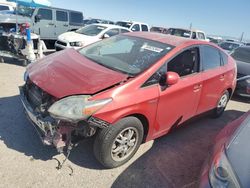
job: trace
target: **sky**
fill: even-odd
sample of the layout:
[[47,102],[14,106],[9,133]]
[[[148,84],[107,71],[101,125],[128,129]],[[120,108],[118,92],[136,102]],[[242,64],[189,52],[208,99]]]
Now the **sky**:
[[113,21],[126,20],[130,20],[148,23],[151,26],[175,27],[188,28],[192,22],[192,28],[203,30],[203,31],[208,34],[227,36],[240,38],[243,31],[244,33],[244,38],[250,39],[250,0],[175,0],[105,0],[50,0],[53,6],[68,9],[82,11],[85,18],[91,17],[94,18],[108,19]]

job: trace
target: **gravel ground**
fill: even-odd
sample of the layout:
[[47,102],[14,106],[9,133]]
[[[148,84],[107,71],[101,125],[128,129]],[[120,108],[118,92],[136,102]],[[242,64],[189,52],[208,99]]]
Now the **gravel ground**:
[[[165,136],[142,145],[136,155],[130,162],[123,166],[115,169],[109,170],[103,169],[95,159],[92,150],[93,140],[89,139],[81,142],[73,151],[69,159],[61,170],[56,170],[57,162],[53,157],[61,161],[65,158],[63,154],[57,154],[54,148],[47,147],[42,145],[34,129],[25,116],[23,110],[19,97],[18,86],[23,84],[23,74],[26,68],[12,64],[0,63],[0,181],[1,179],[0,187],[179,187],[197,187],[201,168],[213,144],[213,140],[216,134],[230,121],[238,117],[250,108],[249,102],[242,99],[235,99],[230,101],[225,113],[220,119],[211,119],[206,116],[196,118],[175,131]],[[74,171],[71,175],[71,167]]]

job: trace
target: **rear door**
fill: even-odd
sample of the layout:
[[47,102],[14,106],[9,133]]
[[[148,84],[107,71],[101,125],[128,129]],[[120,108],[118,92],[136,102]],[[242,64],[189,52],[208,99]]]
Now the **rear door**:
[[171,127],[177,125],[195,115],[199,102],[201,91],[202,83],[202,79],[199,70],[200,63],[199,48],[197,47],[193,47],[185,50],[175,57],[169,62],[167,64],[167,71],[175,72],[179,74],[181,78],[177,84],[167,87],[169,88],[163,89],[161,88],[157,111],[156,126],[159,129],[156,137],[169,131]]
[[67,32],[69,29],[69,19],[68,12],[63,10],[58,10],[54,11],[57,13],[55,13],[56,17],[55,15],[56,19],[55,17],[56,23],[56,33],[57,37],[61,34]]
[[218,49],[214,47],[207,45],[205,45],[201,47],[201,55],[202,71],[201,76],[202,74],[203,83],[201,97],[197,111],[197,114],[199,114],[212,109],[215,108],[218,101],[224,91],[225,87],[226,87],[225,74],[226,71],[224,67],[222,62],[220,53]]
[[39,8],[38,12],[37,13],[37,17],[39,17],[39,20],[35,21],[34,26],[34,32],[40,35],[41,39],[56,39],[55,25],[53,12],[52,9],[44,8]]

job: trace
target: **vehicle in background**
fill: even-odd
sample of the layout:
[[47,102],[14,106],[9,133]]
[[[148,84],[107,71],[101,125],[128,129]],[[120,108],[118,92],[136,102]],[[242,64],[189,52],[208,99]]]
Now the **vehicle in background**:
[[205,38],[209,39],[210,42],[217,44],[221,43],[223,41],[222,37],[214,36],[208,36]]
[[248,46],[250,46],[250,43],[246,43],[245,45]]
[[16,3],[13,2],[9,2],[4,0],[0,0],[0,13],[7,12],[5,13],[9,13],[14,12],[14,11],[16,7]]
[[154,26],[150,28],[150,32],[154,32],[166,34],[168,33],[168,29],[163,27],[158,27]]
[[84,26],[92,24],[99,24],[97,23],[104,24],[114,24],[114,22],[109,20],[99,19],[91,19],[93,18],[89,19],[83,20]]
[[131,32],[112,37],[86,46],[78,50],[67,49],[42,59],[28,67],[24,77],[26,82],[24,86],[20,88],[20,95],[28,116],[34,123],[36,128],[40,130],[44,143],[53,145],[60,151],[72,146],[72,138],[79,135],[83,138],[90,137],[95,135],[94,150],[95,155],[99,162],[108,168],[114,168],[127,162],[136,152],[142,142],[152,140],[166,134],[174,128],[179,126],[188,119],[204,112],[211,111],[214,117],[221,116],[235,88],[236,82],[236,67],[234,59],[216,45],[202,41],[149,32]]
[[225,187],[230,188],[250,188],[250,180],[249,176],[250,168],[250,152],[249,148],[250,126],[250,111],[247,112],[239,118],[228,124],[217,136],[215,140],[215,144],[213,150],[212,155],[210,155],[204,167],[201,175],[200,184],[199,188],[221,188]]
[[30,24],[31,32],[39,35],[41,40],[44,40],[46,44],[50,43],[50,42],[54,43],[59,35],[67,31],[77,29],[83,26],[83,16],[82,12],[80,12],[69,10],[50,7],[31,7],[20,5],[18,5],[16,11],[12,14],[0,14],[0,26],[3,28],[4,32],[8,33],[13,30],[16,31],[16,20],[19,27],[24,23]]
[[193,30],[188,29],[176,28],[169,28],[168,30],[168,34],[176,36],[188,38],[200,40],[207,41],[209,41],[206,37],[205,33],[203,31],[197,30],[191,29]]
[[103,24],[93,24],[85,26],[79,29],[74,32],[68,32],[61,34],[55,44],[55,48],[57,52],[58,51],[67,48],[71,48],[78,49],[82,47],[98,41],[104,39],[105,39],[118,34],[123,33],[132,32],[128,29],[117,25]]
[[134,32],[142,31],[146,32],[150,31],[148,24],[144,23],[137,22],[131,21],[119,21],[115,23],[117,25],[128,28],[129,29]]
[[236,60],[237,68],[237,86],[235,92],[236,94],[241,96],[250,97],[250,46],[243,46],[234,50],[231,54],[232,57]]
[[232,52],[232,51],[241,46],[243,46],[243,43],[239,42],[232,41],[234,42],[230,41],[224,41],[218,44],[218,45],[228,53]]

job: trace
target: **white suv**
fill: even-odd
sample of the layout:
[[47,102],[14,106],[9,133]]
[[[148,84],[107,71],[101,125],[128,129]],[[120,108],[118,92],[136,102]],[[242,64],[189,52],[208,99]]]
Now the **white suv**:
[[16,3],[13,2],[9,2],[4,0],[0,0],[0,12],[3,11],[14,11],[15,7],[16,7]]
[[131,21],[118,21],[117,23],[116,21],[116,25],[117,25],[128,28],[129,29],[134,32],[137,31],[146,31],[146,32],[150,31],[148,24],[144,23],[137,22]]

